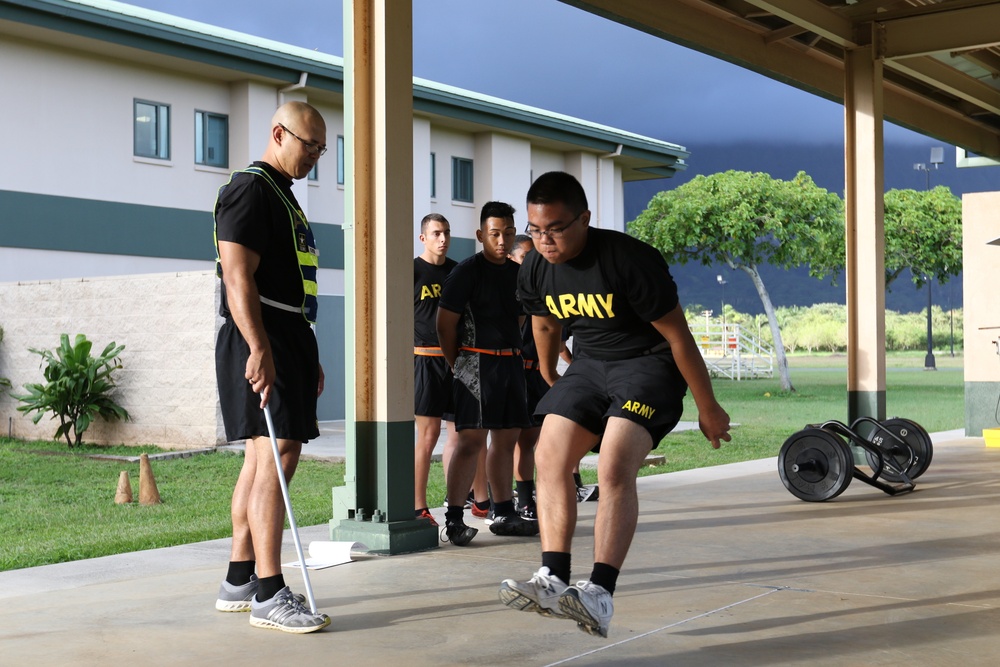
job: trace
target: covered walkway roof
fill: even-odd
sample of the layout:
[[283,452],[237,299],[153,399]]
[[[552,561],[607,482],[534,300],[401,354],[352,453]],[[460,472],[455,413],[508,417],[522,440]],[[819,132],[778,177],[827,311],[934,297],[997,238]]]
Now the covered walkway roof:
[[1000,158],[1000,3],[993,0],[769,0],[561,0],[567,4],[728,61],[837,102],[845,102],[845,54],[870,45],[883,66],[884,116],[890,121],[986,157]]

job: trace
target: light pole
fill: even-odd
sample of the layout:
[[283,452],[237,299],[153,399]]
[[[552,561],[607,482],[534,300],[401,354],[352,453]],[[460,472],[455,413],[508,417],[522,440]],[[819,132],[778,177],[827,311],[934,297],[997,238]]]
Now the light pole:
[[[935,359],[933,352],[932,311],[932,299],[931,276],[926,276],[928,292],[927,325],[927,353],[925,357],[925,363],[924,370],[936,370]],[[934,170],[937,170],[938,166],[943,163],[943,147],[932,147],[930,157],[930,165],[932,165]],[[915,163],[913,169],[925,172],[925,191],[929,191],[930,187],[930,175],[931,167],[924,163]]]
[[717,275],[717,280],[718,284],[722,287],[721,315],[721,319],[723,327],[723,333],[725,333],[725,286],[727,282],[721,274]]

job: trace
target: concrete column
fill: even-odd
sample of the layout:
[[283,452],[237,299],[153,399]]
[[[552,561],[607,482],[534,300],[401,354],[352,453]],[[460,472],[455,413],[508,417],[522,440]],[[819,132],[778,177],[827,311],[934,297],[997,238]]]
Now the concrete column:
[[427,521],[413,519],[413,451],[414,445],[411,275],[413,214],[412,5],[398,0],[352,0],[344,3],[346,180],[345,243],[345,345],[347,486],[334,489],[331,537],[336,540],[361,541],[374,551],[390,554],[434,548],[438,546],[438,533]]
[[882,63],[873,56],[871,46],[848,51],[845,58],[845,180],[846,264],[848,335],[848,420],[862,416],[885,419],[885,302],[883,199],[884,186],[882,80]]

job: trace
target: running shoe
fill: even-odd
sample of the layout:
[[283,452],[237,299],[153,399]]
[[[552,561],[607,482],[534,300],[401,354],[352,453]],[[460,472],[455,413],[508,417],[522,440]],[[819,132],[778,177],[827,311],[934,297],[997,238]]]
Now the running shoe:
[[499,536],[535,536],[539,534],[539,526],[537,521],[532,521],[526,520],[516,513],[494,516],[489,526],[492,533]]
[[611,618],[614,610],[611,594],[601,586],[588,581],[579,581],[576,585],[567,587],[559,597],[559,608],[563,615],[577,621],[578,628],[587,633],[596,636],[607,637]]
[[559,609],[559,597],[567,589],[567,585],[557,577],[551,574],[548,567],[542,566],[528,581],[520,582],[510,579],[506,579],[501,583],[498,593],[500,601],[510,608],[523,611],[536,612],[547,617],[564,618],[565,614]]
[[314,613],[294,596],[287,585],[279,591],[274,597],[261,603],[254,597],[251,604],[250,624],[255,627],[274,629],[297,634],[311,633],[327,627],[331,621],[330,617],[320,612]]
[[469,544],[478,532],[478,529],[467,526],[463,521],[456,523],[450,523],[446,522],[446,524],[442,531],[441,541],[447,541],[456,546],[465,546]]
[[439,525],[434,518],[427,507],[423,509],[418,511],[417,510],[415,518],[420,519],[427,519],[433,527],[438,527]]
[[[218,597],[215,605],[217,610],[225,612],[247,612],[251,610],[251,601],[257,592],[259,584],[257,577],[254,573],[248,583],[238,586],[233,585],[224,580],[220,586]],[[305,596],[296,593],[295,598],[301,603],[305,603]]]
[[529,504],[529,505],[521,507],[518,511],[519,515],[524,519],[530,521],[538,521],[537,506],[533,503]]
[[596,502],[599,497],[599,487],[596,485],[589,485],[577,487],[577,502]]
[[215,604],[216,609],[223,612],[246,612],[251,610],[251,602],[258,589],[258,580],[256,575],[252,575],[248,583],[238,586],[233,585],[224,580],[220,586],[217,600]]

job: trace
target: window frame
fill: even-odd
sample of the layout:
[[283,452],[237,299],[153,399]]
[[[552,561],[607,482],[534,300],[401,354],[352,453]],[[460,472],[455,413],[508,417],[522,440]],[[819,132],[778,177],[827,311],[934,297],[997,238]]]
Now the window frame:
[[451,160],[452,164],[452,200],[457,202],[468,203],[474,203],[474,163],[472,159],[452,156]]
[[[171,105],[164,103],[138,98],[133,98],[133,157],[167,161],[171,160],[171,131],[170,127]],[[139,116],[138,109],[139,105],[154,107],[153,129],[154,147],[152,154],[140,151],[139,140]]]
[[[228,169],[229,165],[229,115],[196,109],[194,134],[195,142],[195,164],[201,166]],[[208,120],[211,118],[223,120],[225,124],[224,143],[224,157],[223,161],[210,162],[205,159],[204,151],[210,148],[208,140]],[[199,155],[199,143],[204,150]]]

